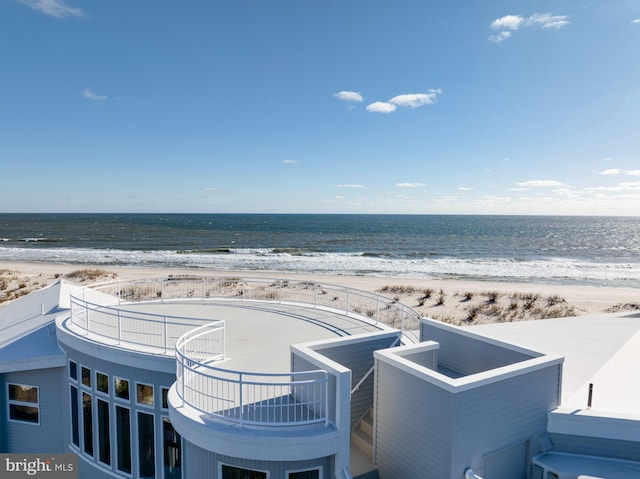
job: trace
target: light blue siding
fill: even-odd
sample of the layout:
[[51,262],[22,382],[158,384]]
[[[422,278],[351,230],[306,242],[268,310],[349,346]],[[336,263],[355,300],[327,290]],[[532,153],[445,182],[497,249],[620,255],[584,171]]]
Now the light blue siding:
[[500,450],[531,439],[546,432],[547,420],[547,412],[558,405],[558,389],[560,366],[554,365],[547,368],[531,372],[486,385],[464,391],[453,396],[453,405],[454,415],[452,473],[462,473],[465,467],[471,466],[481,471],[484,456]]
[[[1,393],[3,398],[2,404],[4,420],[2,424],[4,439],[3,450],[7,452],[32,453],[61,453],[66,451],[62,441],[63,419],[61,413],[65,372],[65,368],[50,368],[32,371],[13,372],[4,374]],[[9,421],[7,415],[7,383],[31,385],[39,387],[39,425]]]
[[455,372],[457,376],[465,376],[489,370],[527,360],[540,355],[528,354],[509,348],[499,346],[491,342],[466,335],[459,331],[443,328],[427,323],[421,323],[421,341],[435,341],[439,343],[438,360],[439,367]]
[[[449,390],[385,361],[377,360],[375,425],[376,431],[375,456],[381,479],[393,479],[397,477],[420,477],[426,479],[460,479],[467,467],[472,467],[481,477],[485,459],[498,451],[524,443],[546,432],[547,412],[558,405],[561,365],[554,363],[544,368],[528,371],[488,383],[480,383],[475,387],[465,387],[457,391]],[[527,458],[523,457],[521,462],[510,456],[509,461],[524,463]]]
[[442,389],[381,361],[377,361],[375,422],[376,426],[376,448],[375,455],[381,479],[411,478],[432,479],[447,479],[452,455],[452,397]]

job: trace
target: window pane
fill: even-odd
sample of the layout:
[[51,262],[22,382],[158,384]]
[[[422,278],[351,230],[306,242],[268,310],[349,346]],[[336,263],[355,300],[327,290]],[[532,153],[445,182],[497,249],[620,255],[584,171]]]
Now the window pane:
[[314,469],[310,471],[305,471],[291,472],[288,474],[287,479],[320,479],[320,469]]
[[118,470],[131,474],[131,444],[130,421],[130,411],[127,409],[116,405],[117,452]]
[[141,384],[137,384],[137,403],[144,404],[153,406],[154,402],[153,386],[149,385]]
[[93,456],[93,440],[92,407],[91,395],[83,392],[82,394],[83,410],[83,436],[84,452],[92,456]]
[[100,392],[107,394],[109,393],[109,379],[107,375],[98,372],[97,374],[96,372],[96,389]]
[[9,401],[17,401],[38,404],[38,388],[35,386],[22,385],[14,384],[9,384],[8,387]]
[[319,469],[313,469],[315,470],[301,471],[290,473],[288,474],[287,479],[320,479],[319,473]]
[[27,422],[37,424],[39,423],[39,411],[37,407],[26,406],[13,404],[9,404],[9,415],[10,419],[15,420]]
[[72,379],[77,380],[77,363],[73,361],[69,361],[69,374]]
[[164,409],[168,409],[168,391],[170,391],[166,388],[162,388],[161,393],[162,391],[162,408]]
[[74,386],[70,386],[70,397],[71,411],[72,433],[72,443],[79,447],[79,419],[78,415],[79,411],[78,404],[78,389]]
[[222,465],[222,479],[267,479],[267,475],[266,472],[254,471],[226,465]]
[[163,418],[163,433],[164,469],[164,479],[181,479],[181,436],[176,432],[168,418]]
[[82,380],[82,384],[88,387],[91,387],[91,373],[90,369],[83,367],[81,367]]
[[138,435],[139,457],[139,477],[146,479],[155,478],[155,458],[154,435],[154,416],[149,414],[138,412]]
[[115,385],[115,396],[122,399],[129,400],[129,381],[124,379],[116,378],[114,379]]
[[97,402],[98,429],[99,449],[99,460],[107,465],[111,465],[110,438],[110,427],[109,404],[102,400],[98,399]]

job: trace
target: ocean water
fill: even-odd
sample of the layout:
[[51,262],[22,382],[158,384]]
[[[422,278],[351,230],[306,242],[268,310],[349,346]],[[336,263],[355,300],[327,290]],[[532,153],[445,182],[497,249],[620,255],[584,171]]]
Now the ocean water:
[[484,216],[430,215],[330,215],[210,214],[0,214],[0,260],[134,266],[208,268],[223,272],[232,270],[388,276],[412,278],[454,278],[478,280],[597,285],[619,287],[640,287],[640,217]]

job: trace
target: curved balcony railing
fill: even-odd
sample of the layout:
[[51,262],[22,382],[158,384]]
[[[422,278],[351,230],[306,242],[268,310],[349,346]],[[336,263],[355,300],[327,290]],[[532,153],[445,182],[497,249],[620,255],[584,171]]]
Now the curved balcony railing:
[[113,281],[80,288],[71,293],[71,322],[82,330],[122,344],[128,344],[162,349],[167,352],[172,351],[178,338],[189,330],[202,324],[202,319],[174,316],[160,315],[127,309],[127,305],[143,302],[228,300],[249,301],[262,301],[282,303],[301,303],[315,307],[340,311],[374,323],[380,323],[402,330],[406,341],[417,342],[420,314],[411,308],[387,297],[351,288],[315,282],[279,279],[177,276],[168,278],[121,281]]
[[220,335],[219,323],[212,323],[189,332],[180,338],[176,344],[176,359],[177,363],[176,392],[182,401],[199,411],[215,418],[242,425],[277,426],[294,426],[321,423],[328,424],[328,373],[324,371],[315,371],[276,373],[264,373],[237,371],[216,367],[214,361],[219,358],[216,349],[208,350],[209,346],[218,344]]

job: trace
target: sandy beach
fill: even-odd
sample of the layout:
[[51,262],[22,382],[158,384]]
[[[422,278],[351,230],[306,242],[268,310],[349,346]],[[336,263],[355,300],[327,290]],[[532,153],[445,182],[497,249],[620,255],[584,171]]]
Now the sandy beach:
[[439,280],[360,276],[326,275],[306,275],[267,271],[218,271],[203,269],[195,269],[140,267],[109,267],[89,265],[46,263],[0,262],[0,306],[34,290],[44,287],[60,279],[81,285],[115,279],[136,279],[188,275],[273,278],[311,281],[337,285],[378,293],[397,300],[417,310],[424,316],[460,325],[584,315],[640,309],[640,291],[632,288],[617,288],[571,285],[559,285],[453,280]]

